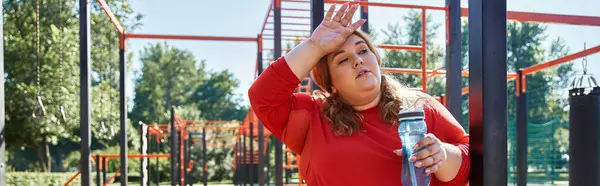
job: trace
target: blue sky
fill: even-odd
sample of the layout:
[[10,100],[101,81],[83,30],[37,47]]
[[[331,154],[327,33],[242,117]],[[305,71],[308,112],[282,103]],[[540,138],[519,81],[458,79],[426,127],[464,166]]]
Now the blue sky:
[[[270,0],[213,0],[209,1],[187,0],[170,1],[148,0],[131,0],[134,11],[144,14],[142,21],[143,26],[134,33],[189,35],[203,35],[256,37],[259,33],[267,12]],[[257,48],[256,43],[252,42],[185,41],[171,40],[163,40],[129,39],[127,51],[134,53],[133,68],[137,71],[142,70],[138,55],[143,48],[151,43],[164,42],[176,47],[185,49],[193,53],[197,60],[206,60],[207,68],[216,71],[228,70],[233,73],[240,83],[237,93],[247,100],[246,92],[252,82]],[[600,4],[599,0],[508,0],[507,5],[508,10],[517,11],[594,16],[600,17],[600,11],[596,11]],[[548,41],[560,36],[566,41],[571,52],[583,50],[583,42],[587,43],[588,48],[600,45],[600,27],[592,27],[549,24],[547,28]],[[369,7],[369,20],[371,25],[379,31],[386,28],[389,23],[402,23],[402,17],[408,13],[409,9],[401,9],[378,7]],[[382,2],[440,6],[444,6],[445,0],[369,0],[376,2]],[[600,53],[588,57],[588,72],[595,74],[596,79],[600,80]],[[309,4],[302,3],[283,2],[281,7],[309,9]],[[444,19],[444,12],[434,10],[431,14],[436,22],[443,23]],[[440,36],[433,41],[443,46],[445,29],[443,25],[438,31]],[[281,15],[310,16],[309,12],[295,12],[283,11]],[[282,28],[301,29],[309,30],[308,26],[286,26]],[[282,22],[296,22],[309,23],[309,20],[295,20],[283,19]],[[575,70],[581,70],[581,60],[576,60]],[[272,48],[272,41],[265,41],[264,48]],[[468,0],[461,0],[461,7],[468,7]],[[127,92],[129,96],[133,96],[133,87],[129,86]],[[132,86],[134,75],[130,75],[130,82]],[[303,34],[301,33],[283,33],[287,34]],[[359,19],[357,13],[354,20]],[[272,34],[268,32],[264,34]]]

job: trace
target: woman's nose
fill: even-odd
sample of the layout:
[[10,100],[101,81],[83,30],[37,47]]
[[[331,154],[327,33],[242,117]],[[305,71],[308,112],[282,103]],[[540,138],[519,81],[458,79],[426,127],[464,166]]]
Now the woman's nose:
[[353,67],[356,68],[358,68],[358,66],[363,64],[363,62],[361,58],[357,56],[353,56],[353,58],[352,58],[354,63]]

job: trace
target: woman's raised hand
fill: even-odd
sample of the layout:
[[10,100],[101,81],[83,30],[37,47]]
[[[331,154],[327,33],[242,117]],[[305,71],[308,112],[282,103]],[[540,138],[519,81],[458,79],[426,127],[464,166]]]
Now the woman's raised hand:
[[333,52],[339,48],[345,41],[348,36],[366,22],[366,20],[362,19],[358,21],[351,24],[352,18],[355,12],[358,8],[358,5],[352,5],[350,8],[348,4],[343,4],[339,10],[333,16],[335,9],[335,5],[332,5],[329,9],[320,25],[315,29],[310,38],[310,40],[315,47],[320,51],[321,55],[325,55],[329,53]]

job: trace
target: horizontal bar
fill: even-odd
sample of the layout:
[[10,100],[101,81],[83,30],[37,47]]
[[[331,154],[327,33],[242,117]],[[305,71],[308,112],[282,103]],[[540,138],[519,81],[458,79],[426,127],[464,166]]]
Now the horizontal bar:
[[[272,51],[275,49],[269,48],[267,49],[263,49],[263,51]],[[282,51],[288,52],[292,49],[282,49]],[[271,57],[270,59],[272,59]]]
[[133,38],[156,39],[170,39],[191,40],[195,40],[216,41],[236,41],[253,42],[257,42],[257,38],[251,37],[238,37],[216,36],[202,36],[180,35],[166,35],[144,34],[126,34],[126,38],[128,39]]
[[[281,35],[281,37],[292,37],[307,38],[311,36],[303,36],[289,35]],[[263,36],[275,36],[272,34],[263,34]],[[264,48],[263,50],[265,50]]]
[[[305,32],[310,32],[310,30],[298,29],[283,29],[282,27],[281,31],[290,31]],[[268,30],[272,31],[274,29],[272,28],[266,28],[263,30]]]
[[288,11],[301,11],[310,12],[310,9],[305,9],[291,8],[281,8],[281,11],[287,10]]
[[[281,16],[281,18],[297,19],[306,19],[310,20],[310,17],[302,16]],[[269,15],[269,17],[273,17],[273,15]]]
[[[512,20],[524,22],[534,22],[547,23],[568,24],[572,25],[593,26],[600,26],[600,17],[584,16],[571,15],[555,14],[539,13],[525,12],[511,11],[507,11],[507,16],[506,14],[508,20]],[[468,17],[468,8],[461,8],[461,17]]]
[[122,34],[124,33],[124,28],[123,28],[114,14],[111,10],[107,3],[103,0],[97,0],[97,1],[103,9],[106,14],[117,29],[121,35]]
[[378,48],[386,49],[397,50],[401,50],[418,51],[422,51],[423,49],[423,47],[422,46],[406,45],[396,45],[380,44],[382,45],[377,45]]
[[219,124],[239,124],[243,123],[239,121],[219,120],[184,120],[184,122],[194,124],[214,125]]
[[[145,154],[147,155],[139,154],[128,154],[127,157],[130,158],[169,158],[170,156],[170,154]],[[112,159],[121,157],[120,156],[120,154],[100,154],[99,157],[104,158]]]
[[[310,24],[306,23],[294,23],[286,22],[282,22],[281,25],[290,25],[305,26],[310,26]],[[272,22],[267,22],[267,24],[275,24]]]
[[326,5],[327,4],[341,4],[348,3],[352,5],[353,4],[358,4],[361,6],[366,6],[383,7],[404,8],[418,9],[439,10],[445,10],[448,8],[444,7],[428,6],[414,5],[400,4],[386,3],[382,3],[366,1],[343,1],[329,0],[325,0]]
[[281,2],[289,2],[304,3],[310,3],[310,1],[300,0],[281,0]]
[[544,63],[533,65],[529,67],[525,68],[522,69],[523,75],[526,75],[534,73],[551,67],[565,63],[576,59],[599,52],[600,52],[600,45],[595,47],[584,50],[579,52],[564,56],[554,60],[549,61]]
[[[281,38],[282,41],[301,41],[306,38]],[[263,38],[263,40],[274,40],[274,38],[270,38],[271,37],[267,38]]]
[[[400,68],[395,68],[383,67],[380,69],[384,72],[393,73],[397,73],[412,74],[421,75],[422,73],[422,69],[418,69]],[[432,70],[427,70],[426,73],[429,74],[445,74],[445,71],[442,72],[441,70],[436,71]]]

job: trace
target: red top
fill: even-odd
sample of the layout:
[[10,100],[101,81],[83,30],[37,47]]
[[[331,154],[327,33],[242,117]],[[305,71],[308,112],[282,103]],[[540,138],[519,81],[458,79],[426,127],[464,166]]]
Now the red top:
[[[299,171],[309,186],[345,186],[356,185],[401,186],[401,175],[402,159],[392,151],[396,149],[401,149],[402,145],[396,129],[382,120],[379,116],[380,108],[376,106],[359,112],[364,116],[363,132],[357,132],[349,136],[334,136],[330,129],[330,122],[320,115],[320,110],[323,99],[314,97],[304,93],[293,93],[295,88],[301,83],[291,70],[282,56],[267,68],[253,84],[249,90],[249,97],[252,108],[265,127],[281,140],[295,153],[301,155]],[[469,136],[447,110],[437,101],[430,99],[424,108],[426,116],[425,120],[429,133],[432,133],[442,141],[459,147],[463,155],[463,160],[457,176],[449,182],[445,183],[437,180],[432,173],[431,186],[446,185],[465,185],[468,181],[470,165],[469,150]]]

